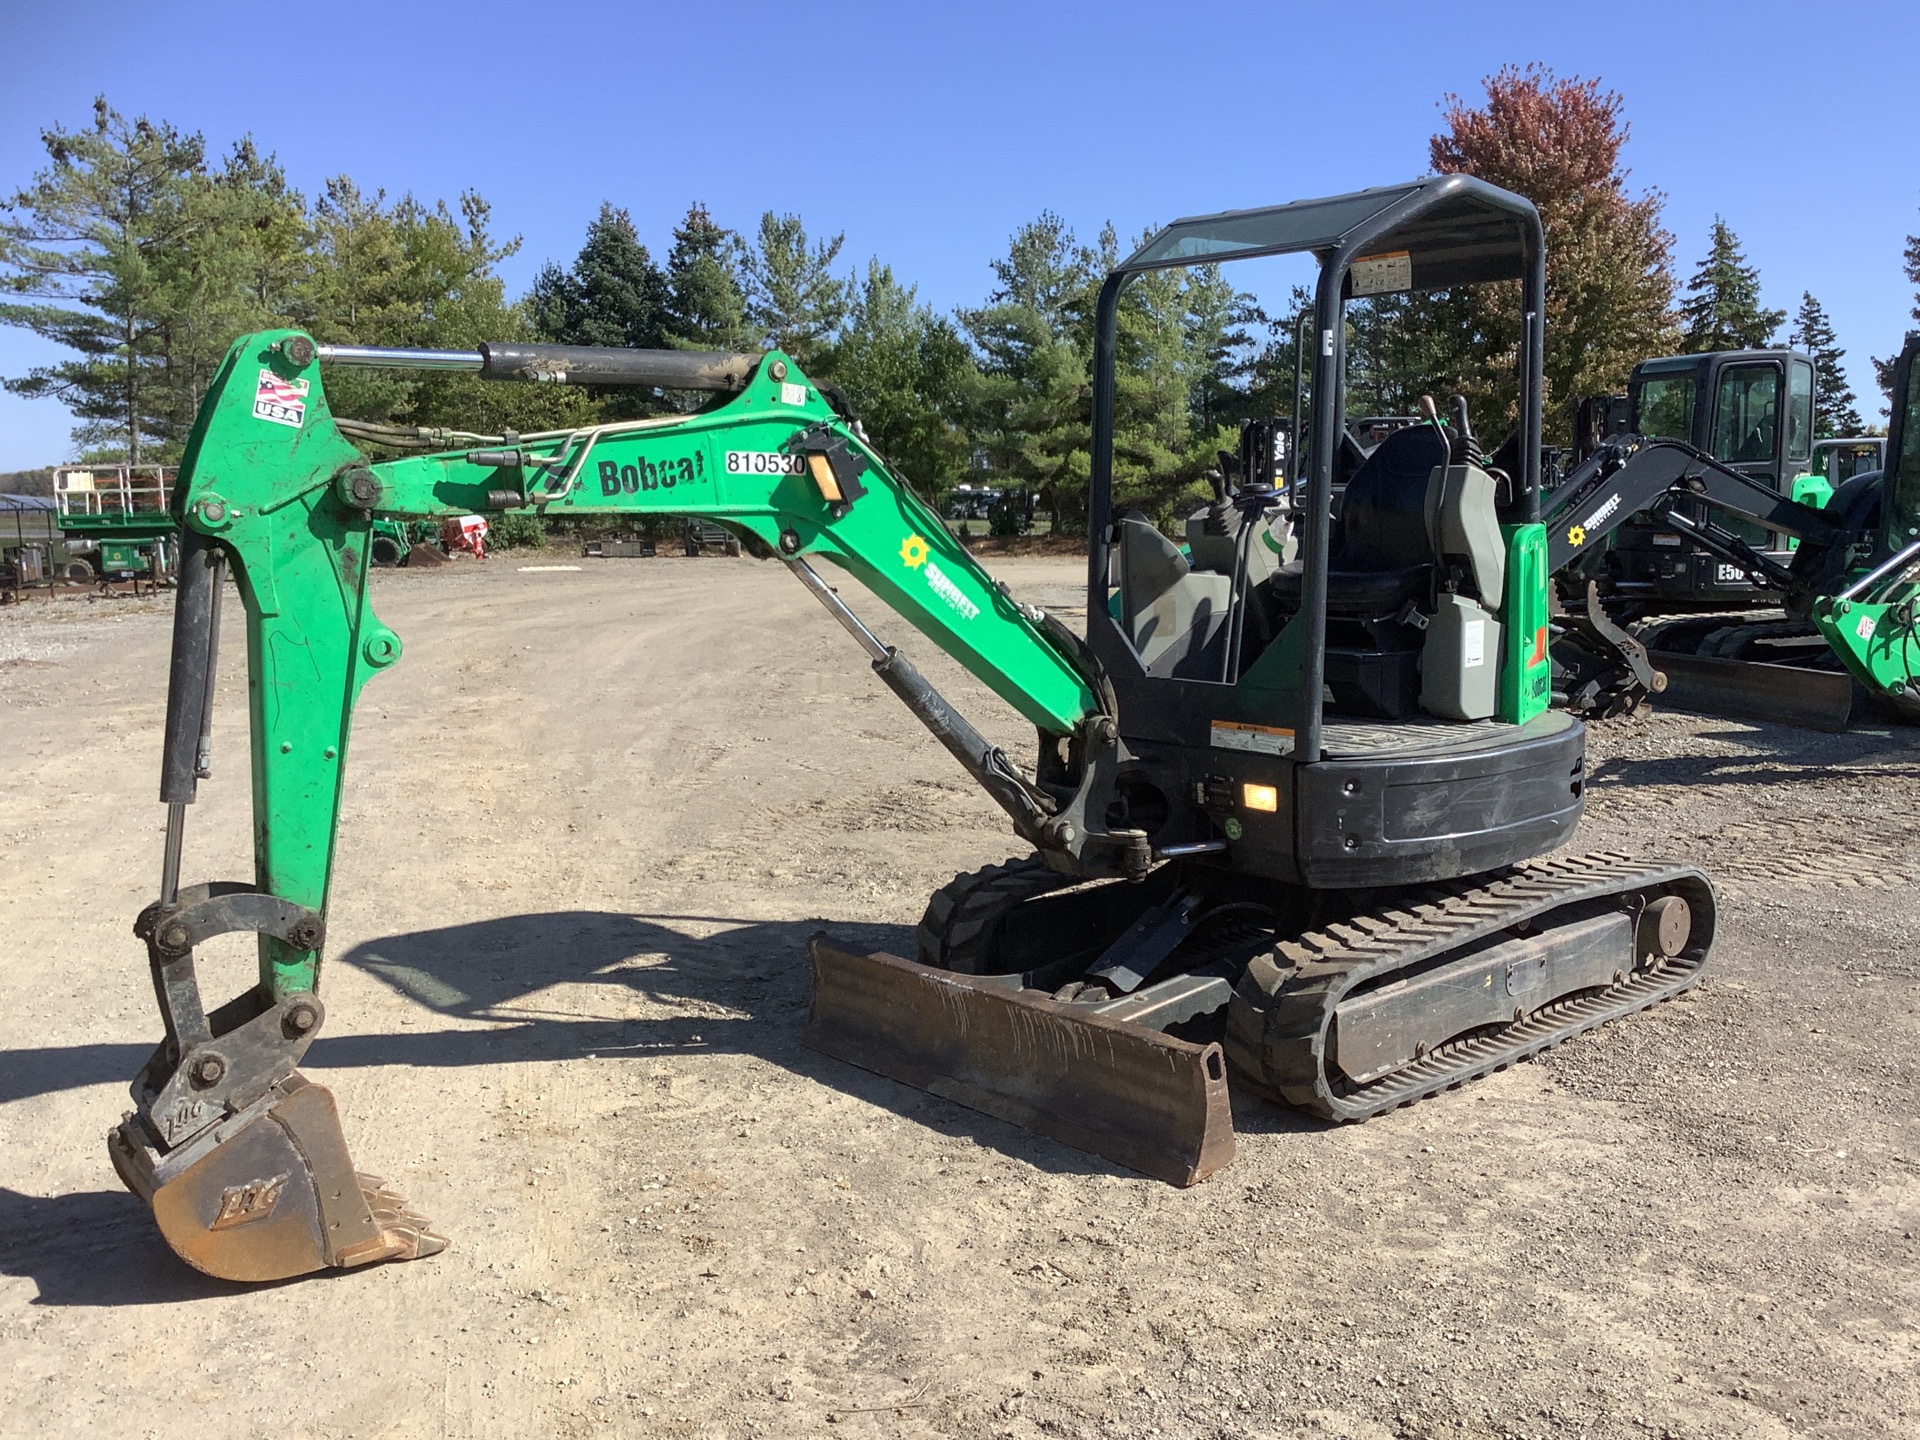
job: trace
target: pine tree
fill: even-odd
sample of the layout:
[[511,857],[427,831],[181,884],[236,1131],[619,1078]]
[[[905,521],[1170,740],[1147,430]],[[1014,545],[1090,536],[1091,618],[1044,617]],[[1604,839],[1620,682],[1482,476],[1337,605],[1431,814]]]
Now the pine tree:
[[663,326],[669,343],[676,348],[745,351],[758,348],[746,319],[741,269],[743,248],[737,235],[714,222],[704,204],[695,201],[674,233],[674,243],[666,265],[666,301]]
[[[1912,320],[1920,325],[1920,234],[1908,235],[1903,255],[1903,268],[1906,279],[1915,287],[1915,299],[1910,314]],[[1896,355],[1883,360],[1877,357],[1872,359],[1880,389],[1891,404]]]
[[1082,519],[1089,472],[1091,313],[1101,271],[1099,254],[1078,242],[1064,220],[1050,211],[1016,231],[1005,256],[991,263],[998,284],[983,307],[961,311],[960,320],[979,355],[979,379],[969,404],[970,426],[987,477],[1015,492],[1033,492],[1048,506],[1056,531]]
[[1857,399],[1848,382],[1844,367],[1845,351],[1840,347],[1828,316],[1816,298],[1809,292],[1805,291],[1790,334],[1790,343],[1813,357],[1817,373],[1815,420],[1815,435],[1821,438],[1849,437],[1861,433],[1863,422],[1857,410]]
[[1709,252],[1685,287],[1689,298],[1680,305],[1684,324],[1683,343],[1686,354],[1768,347],[1787,313],[1783,310],[1769,310],[1760,305],[1760,284],[1757,268],[1747,263],[1736,236],[1720,217],[1715,216]]
[[1221,266],[1214,264],[1187,269],[1185,342],[1197,366],[1190,400],[1195,426],[1209,435],[1218,427],[1233,427],[1253,414],[1246,400],[1258,353],[1253,328],[1269,324],[1254,298],[1227,280]]
[[603,202],[569,271],[549,263],[538,274],[528,301],[535,325],[542,337],[563,344],[628,348],[661,348],[667,281],[640,240],[628,212]]
[[961,479],[971,449],[964,425],[964,407],[978,377],[970,351],[953,325],[918,302],[914,288],[900,284],[888,267],[872,259],[863,282],[854,287],[847,318],[822,368],[843,392],[875,445],[897,471],[930,498],[938,498]]
[[261,155],[249,139],[236,143],[220,167],[193,178],[188,191],[189,239],[157,272],[161,281],[167,402],[165,434],[181,438],[190,430],[206,391],[234,337],[285,322],[307,273],[310,236],[304,198],[290,186],[275,157]]
[[201,137],[141,118],[130,123],[100,98],[95,101],[93,126],[73,133],[56,125],[40,137],[52,164],[0,208],[0,293],[24,297],[29,303],[0,303],[0,323],[26,328],[75,354],[3,382],[16,395],[59,399],[81,420],[74,439],[140,463],[181,434],[180,411],[166,373],[171,314],[195,230],[206,222],[193,203],[196,182],[204,178],[205,146]]
[[765,213],[761,218],[756,246],[745,255],[746,316],[753,328],[763,334],[767,343],[790,354],[809,374],[814,372],[848,313],[851,285],[830,270],[844,243],[844,235],[836,235],[811,246],[799,216]]
[[[1442,173],[1468,173],[1521,194],[1540,210],[1547,246],[1546,348],[1543,362],[1548,430],[1564,437],[1568,400],[1623,386],[1634,363],[1673,346],[1671,236],[1660,223],[1664,197],[1657,189],[1631,196],[1621,152],[1630,135],[1620,94],[1602,91],[1598,80],[1562,79],[1543,66],[1507,67],[1484,80],[1485,106],[1470,107],[1456,94],[1444,98],[1446,130],[1430,140],[1430,162]],[[1440,394],[1454,389],[1476,400],[1484,428],[1516,413],[1517,386],[1513,364],[1521,320],[1517,284],[1463,290],[1456,296],[1416,296],[1404,306],[1410,322],[1427,333],[1438,376],[1385,376],[1403,393],[1407,382],[1428,383]]]

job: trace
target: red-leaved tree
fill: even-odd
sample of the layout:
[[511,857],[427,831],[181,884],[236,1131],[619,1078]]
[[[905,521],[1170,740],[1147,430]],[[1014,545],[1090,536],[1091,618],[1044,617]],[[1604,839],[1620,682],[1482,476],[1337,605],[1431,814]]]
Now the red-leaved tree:
[[[1485,104],[1475,107],[1451,93],[1442,102],[1446,129],[1430,140],[1430,161],[1441,173],[1468,173],[1529,198],[1541,212],[1548,247],[1545,369],[1550,437],[1566,433],[1568,403],[1583,395],[1622,388],[1635,361],[1670,351],[1674,344],[1672,237],[1661,225],[1662,192],[1629,195],[1621,153],[1629,135],[1620,94],[1602,90],[1599,80],[1558,77],[1545,66],[1506,67],[1484,81]],[[1485,335],[1517,333],[1517,287],[1504,287],[1466,302],[1483,317],[1474,329]],[[1510,361],[1497,388],[1504,396],[1510,388]]]

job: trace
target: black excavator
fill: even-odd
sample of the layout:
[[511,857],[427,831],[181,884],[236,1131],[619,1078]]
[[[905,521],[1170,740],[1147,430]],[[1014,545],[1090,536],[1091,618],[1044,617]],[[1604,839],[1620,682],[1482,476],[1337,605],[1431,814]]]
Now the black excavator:
[[[1864,718],[1920,721],[1920,690],[1912,682],[1920,651],[1910,647],[1905,605],[1911,591],[1920,469],[1898,452],[1913,419],[1896,403],[1892,437],[1813,438],[1815,369],[1809,358],[1791,351],[1743,351],[1658,359],[1637,365],[1612,432],[1583,446],[1587,454],[1545,501],[1551,559],[1568,618],[1555,621],[1555,699],[1593,717],[1631,710],[1652,691],[1677,708],[1839,731]],[[1863,601],[1893,605],[1887,623],[1861,629]],[[1911,336],[1895,366],[1896,384],[1912,372],[1916,341]]]
[[[331,1096],[296,1069],[326,1016],[317,989],[349,718],[361,687],[400,658],[400,639],[371,612],[364,555],[380,518],[489,512],[698,515],[789,570],[849,633],[878,676],[1005,812],[1031,855],[959,876],[929,900],[912,957],[863,953],[817,936],[807,1040],[821,1050],[1181,1185],[1200,1181],[1232,1159],[1228,1079],[1327,1120],[1359,1121],[1462,1084],[1688,988],[1706,965],[1716,926],[1713,887],[1696,867],[1613,854],[1549,856],[1573,837],[1586,795],[1582,721],[1549,705],[1550,546],[1540,483],[1545,246],[1530,202],[1462,175],[1181,221],[1155,235],[1107,277],[1096,310],[1086,635],[998,586],[791,358],[492,344],[471,353],[328,348],[293,330],[241,338],[210,388],[172,501],[187,541],[176,613],[161,797],[170,807],[159,898],[138,920],[167,1032],[133,1086],[136,1109],[109,1137],[114,1162],[177,1253],[216,1276],[257,1280],[433,1253],[445,1242],[391,1189],[354,1171]],[[1128,284],[1161,269],[1299,253],[1315,256],[1313,415],[1299,477],[1276,473],[1273,435],[1259,430],[1213,502],[1188,519],[1185,549],[1113,502],[1118,313]],[[1518,429],[1493,462],[1469,430],[1465,402],[1384,434],[1334,490],[1344,407],[1345,307],[1354,295],[1518,282]],[[321,377],[346,364],[463,369],[491,379],[706,391],[705,409],[540,435],[433,437],[332,417]],[[181,883],[185,817],[211,767],[206,739],[219,600],[231,572],[247,616],[256,873],[247,881]],[[1036,728],[1031,767],[984,739],[820,574],[833,565],[986,683]],[[259,983],[216,1009],[202,1003],[194,947],[232,931],[259,937]],[[417,448],[375,464],[363,448]]]

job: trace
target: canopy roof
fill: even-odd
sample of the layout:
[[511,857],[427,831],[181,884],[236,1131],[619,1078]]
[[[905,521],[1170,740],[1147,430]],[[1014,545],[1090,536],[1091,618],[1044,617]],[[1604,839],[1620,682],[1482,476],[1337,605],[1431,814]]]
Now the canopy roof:
[[1446,175],[1332,197],[1179,220],[1154,236],[1118,268],[1123,272],[1308,251],[1325,263],[1344,248],[1351,259],[1408,253],[1413,290],[1522,278],[1527,274],[1540,231],[1537,211],[1528,200],[1467,175]]

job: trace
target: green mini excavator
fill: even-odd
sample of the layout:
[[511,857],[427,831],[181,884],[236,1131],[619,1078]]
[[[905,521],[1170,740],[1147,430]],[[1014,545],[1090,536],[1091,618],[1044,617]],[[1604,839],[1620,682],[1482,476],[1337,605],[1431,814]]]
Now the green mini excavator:
[[[254,1281],[432,1253],[445,1242],[387,1186],[354,1170],[331,1095],[297,1070],[326,1016],[317,992],[350,717],[361,688],[402,654],[368,603],[369,539],[379,519],[495,512],[695,516],[727,528],[753,555],[785,565],[849,633],[877,675],[1004,811],[1032,857],[959,876],[929,900],[912,957],[861,953],[816,936],[808,1042],[826,1052],[1181,1185],[1205,1178],[1233,1155],[1227,1078],[1329,1120],[1360,1120],[1456,1086],[1687,988],[1703,970],[1715,930],[1714,892],[1698,869],[1613,855],[1545,858],[1571,837],[1584,805],[1584,729],[1549,703],[1549,550],[1540,487],[1544,243],[1531,203],[1466,176],[1447,176],[1288,205],[1182,220],[1151,238],[1106,279],[1096,314],[1086,634],[997,585],[792,358],[493,344],[462,353],[333,348],[286,330],[243,337],[226,356],[192,434],[173,505],[184,539],[159,798],[170,807],[159,900],[138,918],[166,1028],[109,1150],[176,1253],[215,1276]],[[1317,260],[1309,452],[1300,471],[1276,475],[1271,442],[1250,445],[1178,545],[1112,500],[1117,316],[1126,285],[1157,269],[1289,254]],[[1470,431],[1464,402],[1388,434],[1356,464],[1341,458],[1346,303],[1354,295],[1515,283],[1521,299],[1517,433],[1489,457]],[[404,438],[331,415],[322,377],[347,364],[462,369],[495,380],[706,392],[705,409],[544,434],[445,437],[437,449],[372,464],[361,447]],[[246,615],[256,872],[246,881],[181,884],[183,820],[204,777],[218,607],[230,572]],[[823,564],[852,579],[990,687],[1038,732],[1030,766],[987,741],[822,578]],[[195,946],[236,931],[258,937],[259,983],[209,1010],[195,976]]]

